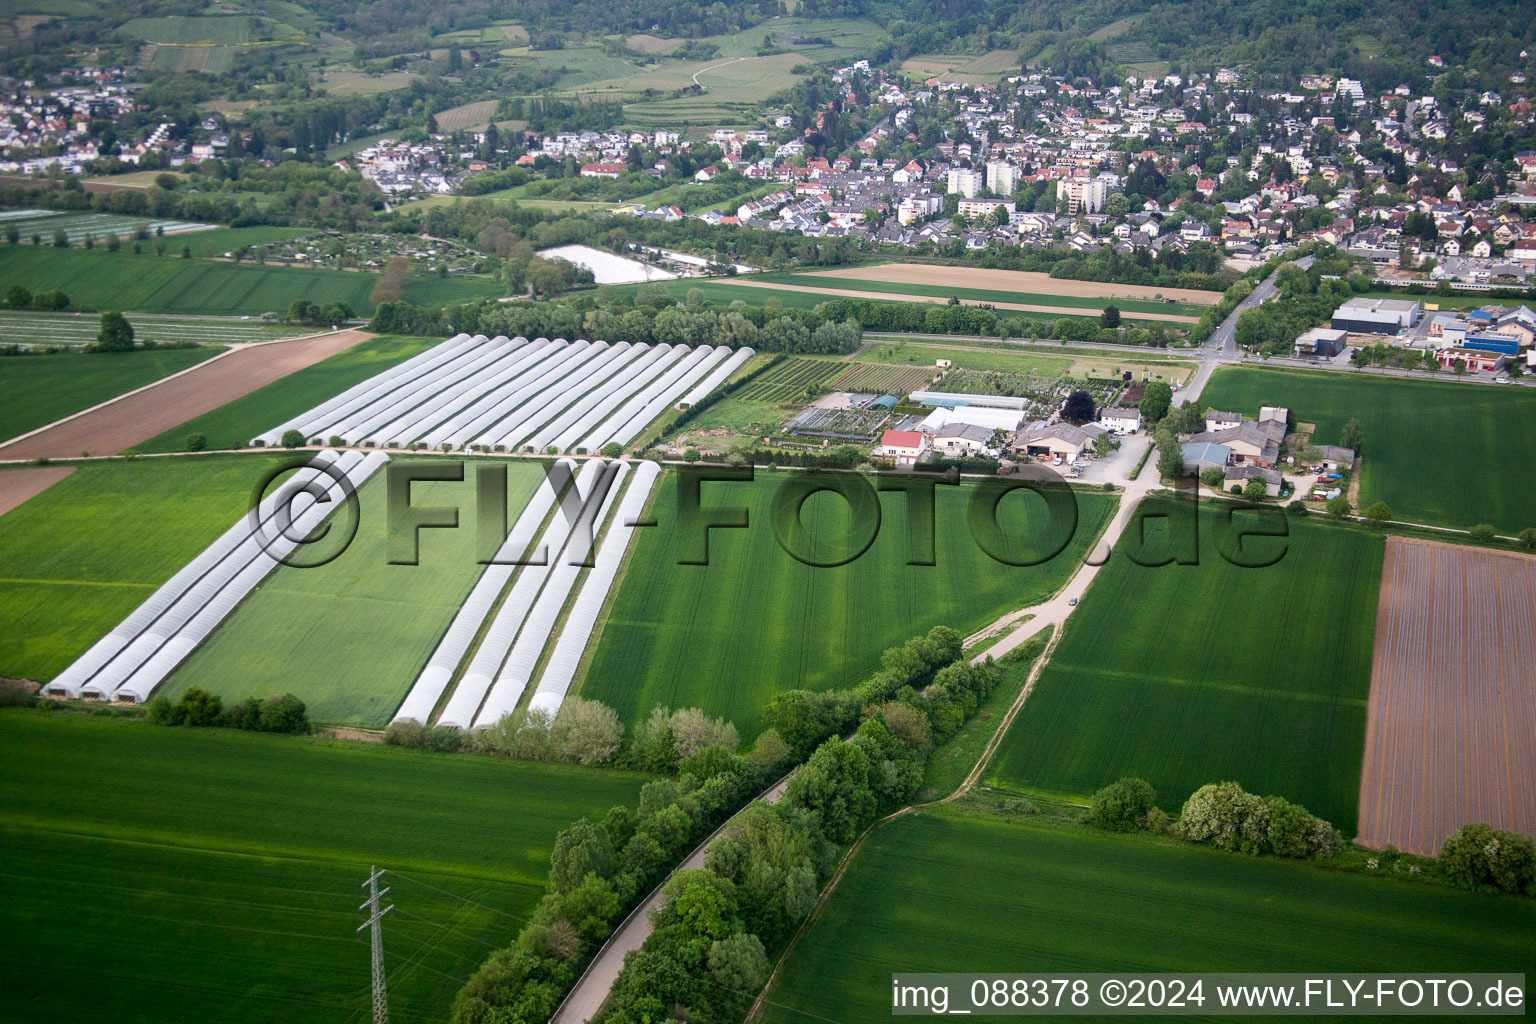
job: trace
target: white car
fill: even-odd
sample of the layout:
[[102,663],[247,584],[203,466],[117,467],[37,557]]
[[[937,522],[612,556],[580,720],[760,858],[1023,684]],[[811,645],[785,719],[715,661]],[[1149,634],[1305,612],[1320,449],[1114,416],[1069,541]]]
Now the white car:
[[1499,376],[1494,378],[1494,383],[1501,384],[1507,384],[1512,383],[1511,379],[1505,376]]

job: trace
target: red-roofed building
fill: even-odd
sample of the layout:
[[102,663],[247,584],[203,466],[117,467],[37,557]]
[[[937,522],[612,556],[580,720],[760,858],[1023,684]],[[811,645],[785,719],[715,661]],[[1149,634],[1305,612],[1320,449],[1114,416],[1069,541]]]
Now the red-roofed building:
[[615,162],[597,162],[581,165],[580,176],[585,177],[615,179],[627,171],[627,164]]
[[919,461],[929,450],[929,436],[917,431],[885,430],[881,438],[880,444],[873,454],[877,456],[894,459],[897,465],[912,465]]

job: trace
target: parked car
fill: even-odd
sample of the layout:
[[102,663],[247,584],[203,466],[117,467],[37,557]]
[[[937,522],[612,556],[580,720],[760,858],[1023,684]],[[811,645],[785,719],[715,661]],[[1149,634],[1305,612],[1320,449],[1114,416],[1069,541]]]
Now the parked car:
[[1511,379],[1506,376],[1499,376],[1494,378],[1494,383],[1501,384],[1507,384],[1512,383]]
[[1076,606],[1078,602],[1078,598],[1074,597],[1069,599],[1068,606]]

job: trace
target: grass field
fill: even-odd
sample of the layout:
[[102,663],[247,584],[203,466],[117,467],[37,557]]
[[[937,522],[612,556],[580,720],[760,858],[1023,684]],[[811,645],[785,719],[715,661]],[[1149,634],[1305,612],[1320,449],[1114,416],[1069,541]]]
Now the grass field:
[[[1138,566],[1127,555],[1137,549],[1138,525],[1134,522],[1070,620],[1047,668],[998,752],[987,781],[1002,787],[1080,800],[1123,775],[1143,777],[1157,789],[1161,805],[1175,813],[1193,790],[1206,783],[1234,779],[1251,792],[1285,796],[1333,822],[1348,836],[1354,835],[1370,679],[1372,631],[1384,544],[1378,535],[1291,520],[1281,559],[1265,568],[1239,568],[1219,555],[1218,509],[1200,512],[1199,565]],[[1188,524],[1188,511],[1154,499],[1141,510],[1148,540],[1139,557],[1149,562],[1168,556],[1168,521],[1149,518],[1168,513]],[[1251,561],[1282,550],[1276,540],[1260,538],[1243,546]]]
[[1385,500],[1397,519],[1464,528],[1486,522],[1509,534],[1536,525],[1536,477],[1522,469],[1536,459],[1536,395],[1525,389],[1472,385],[1467,383],[1352,377],[1345,374],[1236,368],[1217,371],[1202,394],[1202,404],[1254,416],[1262,404],[1291,407],[1297,422],[1315,423],[1317,443],[1336,444],[1346,421],[1357,417],[1364,437],[1360,505]]
[[1158,360],[1146,361],[1138,354],[1067,349],[1059,350],[1075,354],[1059,355],[1056,349],[1020,345],[1005,349],[957,345],[952,347],[937,343],[875,342],[869,343],[855,358],[862,363],[932,367],[939,358],[949,360],[954,367],[975,370],[1030,374],[1036,376],[1117,377],[1129,369],[1138,379],[1149,373],[1158,378],[1183,383],[1191,376],[1193,363]]
[[67,478],[0,518],[0,620],[8,624],[0,633],[0,676],[49,681],[246,511],[251,491],[263,474],[280,460],[276,456],[214,457],[85,463]]
[[131,353],[83,353],[9,357],[0,367],[4,382],[4,401],[0,408],[0,442],[97,404],[208,359],[221,350],[212,348],[142,351]]
[[[166,682],[160,692],[173,699],[188,686],[202,686],[229,701],[290,691],[305,700],[315,721],[380,728],[388,722],[484,567],[477,563],[473,473],[463,482],[416,483],[411,498],[417,507],[462,505],[459,530],[421,530],[419,565],[389,565],[386,477],[381,472],[360,491],[360,522],[355,539],[341,556],[320,568],[279,567]],[[539,465],[522,462],[509,465],[508,488],[511,522],[544,477]]]
[[1007,302],[1080,308],[1097,312],[1112,303],[1123,312],[1139,312],[1154,314],[1200,315],[1201,307],[1179,303],[1170,304],[1155,300],[1111,299],[1082,296],[1009,291],[996,289],[957,287],[860,279],[814,273],[770,272],[753,276],[753,280],[802,285],[806,287],[829,288],[890,293],[894,296],[917,295],[946,298],[953,297],[981,302]]
[[210,448],[234,448],[246,446],[253,437],[336,396],[347,389],[439,343],[443,339],[379,336],[288,376],[136,446],[143,452],[183,451],[190,433],[204,433]]
[[[77,303],[101,309],[204,315],[258,315],[265,312],[285,312],[293,300],[303,298],[321,304],[346,302],[356,314],[365,315],[373,310],[370,294],[378,275],[334,270],[318,270],[175,257],[182,243],[199,252],[196,235],[167,241],[168,255],[111,253],[99,248],[94,250],[17,246],[0,247],[0,283],[24,285],[33,291],[63,290]],[[492,282],[431,278],[409,278],[403,295],[408,302],[451,302],[492,296],[500,291]]]
[[9,754],[0,793],[0,950],[7,967],[7,1019],[154,1024],[170,1020],[265,1021],[274,1024],[359,1024],[369,1019],[368,946],[358,935],[360,886],[372,864],[389,870],[391,912],[384,926],[391,1017],[402,1022],[445,1021],[454,992],[492,947],[509,942],[544,889],[553,837],[577,817],[599,815],[614,803],[632,803],[643,775],[487,758],[431,756],[379,745],[208,730],[169,729],[121,719],[0,711],[0,742]]
[[[1006,611],[1030,604],[1059,588],[1116,504],[1101,493],[1077,492],[1079,516],[1070,544],[1052,560],[1035,567],[1009,567],[984,554],[966,527],[966,506],[975,485],[936,488],[936,566],[906,566],[909,537],[905,496],[888,492],[882,496],[882,520],[872,546],[858,559],[837,568],[815,568],[793,559],[777,543],[770,514],[774,496],[790,474],[761,471],[754,483],[705,483],[701,502],[707,508],[742,506],[748,509],[748,530],[711,530],[708,566],[678,564],[686,529],[679,525],[676,474],[663,481],[653,505],[660,528],[641,532],[582,685],[581,695],[611,703],[626,721],[636,721],[658,703],[674,707],[698,706],[735,722],[745,738],[759,732],[761,708],[776,691],[799,687],[821,689],[852,684],[874,670],[884,649],[941,623],[966,635]],[[1065,536],[1067,523],[1048,527],[1039,497],[1014,496],[1001,503],[998,514],[1014,558]],[[843,499],[823,493],[806,501],[801,516],[812,536],[839,549],[850,518]]]
[[[1092,832],[1083,826],[984,818],[949,809],[902,817],[878,829],[858,853],[820,917],[802,938],[769,994],[762,1020],[771,1024],[802,1024],[807,1020],[871,1020],[890,1013],[892,972],[1357,971],[1534,971],[1536,963],[1528,937],[1536,926],[1536,903],[1424,886],[1396,880],[1332,872],[1299,863],[1239,856],[1165,841]],[[1205,1013],[1217,1012],[1207,985]]]

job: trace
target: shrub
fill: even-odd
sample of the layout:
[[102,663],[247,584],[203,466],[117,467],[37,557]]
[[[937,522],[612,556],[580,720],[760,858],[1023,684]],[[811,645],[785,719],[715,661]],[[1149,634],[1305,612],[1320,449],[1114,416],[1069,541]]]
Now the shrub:
[[1494,829],[1487,824],[1475,823],[1463,826],[1447,838],[1438,857],[1439,866],[1454,883],[1469,888],[1491,886],[1508,893],[1536,895],[1536,846],[1530,836]]
[[0,707],[13,707],[22,706],[30,702],[32,698],[32,693],[28,686],[18,680],[5,679],[0,681]]
[[1253,855],[1266,853],[1297,859],[1333,856],[1342,848],[1342,838],[1333,826],[1301,807],[1278,797],[1265,798],[1245,792],[1236,782],[1206,784],[1193,794],[1184,806],[1178,828],[1180,834],[1188,840]]
[[186,442],[186,447],[188,451],[195,452],[202,451],[207,448],[207,438],[205,434],[199,432],[195,432],[188,435]]
[[611,759],[618,750],[622,741],[623,727],[613,709],[597,701],[571,697],[564,701],[550,728],[550,745],[560,757],[587,765],[604,763]]
[[1156,796],[1154,788],[1143,779],[1127,777],[1098,790],[1092,798],[1088,821],[1095,826],[1114,831],[1132,831],[1142,825],[1148,813],[1155,805]]
[[1468,532],[1471,537],[1476,540],[1485,543],[1490,542],[1495,539],[1496,533],[1495,528],[1489,524],[1478,524],[1471,528]]
[[327,445],[330,447],[338,448],[346,446],[345,440],[340,435],[331,435],[328,440]]
[[303,446],[306,442],[305,435],[296,429],[288,429],[282,436],[281,442],[286,448],[294,449]]

